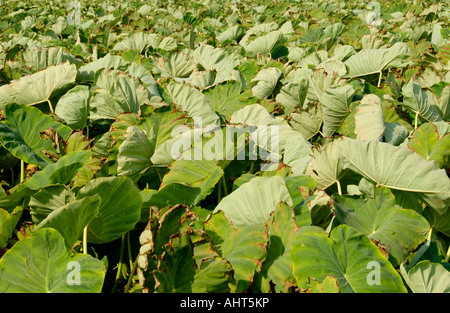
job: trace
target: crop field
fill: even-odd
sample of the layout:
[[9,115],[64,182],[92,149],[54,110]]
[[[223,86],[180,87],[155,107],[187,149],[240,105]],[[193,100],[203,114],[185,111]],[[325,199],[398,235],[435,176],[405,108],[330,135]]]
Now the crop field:
[[0,293],[272,293],[450,293],[450,3],[446,1],[380,0],[376,1],[228,0],[112,1],[0,0]]

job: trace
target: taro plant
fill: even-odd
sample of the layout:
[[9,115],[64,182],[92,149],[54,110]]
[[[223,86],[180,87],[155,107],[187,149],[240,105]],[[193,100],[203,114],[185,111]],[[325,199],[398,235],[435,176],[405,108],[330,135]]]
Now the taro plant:
[[450,144],[449,3],[430,1],[329,2],[325,1],[156,1],[145,3],[137,1],[34,1],[10,1],[0,7],[0,292],[208,293],[450,293],[450,189],[449,168]]

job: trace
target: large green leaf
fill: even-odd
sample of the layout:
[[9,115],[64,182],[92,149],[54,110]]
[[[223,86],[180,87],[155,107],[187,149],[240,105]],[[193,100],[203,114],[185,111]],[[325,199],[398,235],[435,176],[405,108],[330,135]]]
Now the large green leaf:
[[127,64],[122,57],[115,55],[107,54],[107,55],[99,59],[89,63],[79,68],[77,75],[77,80],[88,81],[94,81],[95,74],[98,70],[103,69],[118,69],[122,70],[126,68]]
[[29,208],[30,206],[30,212],[33,222],[38,224],[52,212],[57,209],[61,207],[74,200],[76,196],[75,192],[71,190],[64,185],[60,184],[50,185],[42,188],[36,193],[30,197]]
[[196,205],[213,191],[214,187],[223,175],[223,171],[217,164],[216,160],[175,160],[169,167],[170,171],[164,176],[158,194],[164,193],[167,187],[175,184],[179,184],[191,187],[193,191],[199,188],[200,192],[191,204]]
[[344,120],[346,116],[350,113],[350,105],[355,91],[351,85],[338,86],[340,87],[330,88],[326,89],[322,94],[319,99],[320,102],[323,106],[323,132],[324,136],[331,136]]
[[8,241],[12,235],[14,230],[22,215],[23,210],[19,205],[10,213],[5,210],[0,208],[0,249],[6,248]]
[[258,54],[266,54],[271,53],[275,46],[279,45],[285,41],[282,31],[275,30],[270,32],[267,34],[262,36],[258,36],[257,38],[250,42],[242,40],[240,42],[241,45],[243,45],[246,51],[251,53]]
[[443,120],[449,122],[450,120],[450,85],[447,85],[447,86],[443,88],[442,92],[436,107],[435,106],[435,110],[439,113]]
[[385,130],[385,126],[384,122],[383,111],[380,98],[374,94],[365,94],[360,103],[356,108],[355,119],[355,134],[357,135],[356,139],[367,140],[374,140],[381,141],[383,137],[382,137]]
[[252,88],[252,92],[254,96],[261,100],[271,95],[275,88],[282,73],[278,68],[274,67],[268,67],[270,68],[265,68],[259,71],[257,75],[251,80],[252,83],[257,82],[257,84]]
[[151,158],[155,149],[157,130],[153,130],[147,137],[147,134],[137,126],[128,127],[125,139],[119,148],[118,161],[118,168],[117,170],[118,176],[127,176],[134,180],[135,180],[147,171],[152,166]]
[[211,239],[215,250],[219,256],[228,260],[233,268],[234,274],[234,278],[237,283],[235,292],[241,292],[247,289],[252,282],[255,272],[261,270],[261,265],[266,257],[266,253],[267,233],[265,225],[253,225],[239,229],[235,229],[232,224],[221,211],[212,215],[210,219],[204,224],[204,229],[206,233]]
[[219,125],[219,118],[210,105],[207,98],[198,90],[185,84],[174,83],[168,84],[167,88],[168,92],[176,106],[179,106],[181,110],[187,112],[191,118],[201,118],[201,122],[204,128],[208,125]]
[[292,200],[284,181],[280,176],[274,176],[272,177],[256,177],[252,179],[221,200],[213,212],[223,211],[234,227],[238,229],[253,225],[265,224],[269,219],[271,214],[275,209],[277,204],[283,201],[292,206]]
[[450,293],[450,272],[441,264],[437,263],[433,263],[427,260],[425,260],[418,263],[411,269],[407,273],[402,264],[401,266],[402,274],[407,284],[411,289],[415,293]]
[[34,194],[42,188],[51,185],[61,184],[62,185],[70,183],[71,181],[83,166],[85,166],[90,159],[91,155],[89,151],[82,151],[78,152],[73,152],[64,156],[54,164],[50,164],[44,169],[36,173],[30,178],[25,181],[25,182],[10,190],[11,195],[8,197],[0,201],[0,207],[14,207],[21,204],[23,200]]
[[290,82],[283,86],[280,91],[276,97],[276,101],[280,103],[284,106],[286,115],[290,115],[296,108],[302,108],[306,98],[309,86],[309,81],[306,79],[300,82]]
[[127,69],[127,73],[128,73],[132,76],[138,78],[141,82],[142,84],[148,92],[148,96],[151,100],[154,97],[160,97],[160,94],[158,90],[158,87],[152,75],[143,65],[135,63],[132,63]]
[[101,204],[99,210],[99,214],[89,223],[87,239],[91,243],[107,243],[119,238],[124,234],[133,228],[140,219],[140,213],[142,205],[142,200],[138,189],[134,185],[132,180],[126,177],[102,177],[93,179],[80,190],[77,195],[77,200],[94,195],[99,195],[101,199]]
[[407,45],[402,42],[397,42],[392,47],[383,49],[364,49],[349,58],[344,62],[348,69],[348,74],[344,77],[359,77],[381,72],[386,69],[393,67],[403,67],[407,65],[406,59],[410,53]]
[[412,79],[408,83],[404,85],[402,89],[403,99],[402,105],[408,110],[426,120],[430,122],[441,121],[442,119],[438,113],[431,104],[425,91],[423,91],[420,84]]
[[351,170],[374,182],[379,186],[416,193],[420,198],[433,208],[442,214],[446,212],[450,204],[450,181],[445,170],[438,168],[435,162],[427,161],[409,149],[402,147],[395,147],[390,144],[381,142],[346,139],[339,146],[339,158],[343,165],[343,167]]
[[440,214],[434,210],[426,207],[422,214],[428,221],[433,228],[443,233],[444,234],[449,237],[450,235],[450,210],[447,210],[445,214]]
[[68,184],[75,176],[80,168],[86,164],[90,159],[91,155],[89,151],[78,151],[76,152],[72,152],[59,159],[56,163],[50,164],[44,169],[36,173],[16,189],[16,192],[26,188],[33,190],[38,190],[43,187],[55,184]]
[[142,233],[140,237],[141,246],[139,259],[140,281],[143,287],[160,292],[192,292],[196,293],[207,292],[229,292],[228,284],[233,273],[229,261],[220,257],[212,249],[201,255],[200,251],[206,246],[210,247],[209,243],[199,240],[198,244],[193,242],[192,229],[188,228],[199,218],[194,212],[186,209],[182,206],[174,206],[166,211],[161,217],[158,224],[153,228],[147,227]]
[[323,117],[322,109],[322,105],[318,105],[313,107],[312,107],[307,111],[301,111],[298,113],[294,112],[290,114],[290,118],[289,123],[292,128],[296,131],[300,132],[306,140],[308,140],[320,131],[322,125]]
[[224,49],[219,48],[215,48],[211,45],[203,44],[194,50],[193,55],[195,59],[205,70],[212,71],[218,69],[218,64],[222,62],[226,57],[227,55]]
[[150,47],[155,48],[157,47],[160,41],[158,34],[149,33],[137,32],[115,44],[112,50],[115,51],[135,50],[142,54],[143,52]]
[[95,87],[92,92],[92,95],[89,102],[90,106],[90,119],[94,121],[106,119],[115,120],[121,113],[134,113],[140,115],[140,107],[149,103],[149,94],[137,79],[124,73],[102,69],[97,72],[95,76]]
[[171,51],[167,59],[163,57],[156,59],[155,66],[161,73],[161,77],[172,77],[181,82],[183,78],[187,78],[193,72],[196,67],[196,63],[190,54],[186,49],[181,51]]
[[216,292],[224,292],[229,290],[227,285],[232,269],[231,265],[227,260],[217,257],[204,262],[200,268],[198,268],[193,257],[193,249],[188,234],[180,233],[171,237],[168,244],[164,245],[164,258],[160,264],[158,270],[154,273],[157,284],[157,292],[191,292],[195,293]]
[[65,52],[63,48],[49,47],[50,48],[37,47],[33,47],[24,51],[22,55],[26,67],[30,69],[34,73],[45,69],[53,65],[57,65],[63,63],[67,61],[76,65],[83,63],[77,59],[73,56],[66,52]]
[[173,236],[167,245],[163,246],[164,259],[159,266],[158,270],[154,273],[157,284],[157,292],[192,292],[191,284],[195,273],[195,261],[192,257],[192,246],[189,237],[185,234],[181,233],[177,236]]
[[343,168],[342,163],[339,159],[338,152],[338,147],[342,144],[342,140],[338,139],[336,140],[325,144],[319,148],[314,150],[312,155],[311,160],[306,170],[306,174],[314,179],[318,184],[318,188],[325,189],[336,183],[344,176],[345,172]]
[[327,276],[335,277],[338,281],[341,292],[348,293],[388,293],[407,292],[399,275],[390,263],[367,237],[353,228],[343,224],[338,226],[332,230],[329,237],[326,231],[316,226],[305,226],[298,230],[292,243],[291,254],[294,275],[300,288],[307,288],[308,279],[313,278],[321,282]]
[[19,80],[14,80],[8,85],[0,86],[0,109],[4,109],[5,106],[10,103],[15,103],[23,105],[35,105],[50,100],[51,97],[69,88],[75,81],[77,73],[76,66],[67,62],[62,64],[51,66],[37,73],[21,77]]
[[88,121],[89,111],[89,87],[84,85],[78,85],[73,88],[60,98],[57,104],[55,111],[56,114],[65,121],[65,123],[73,129],[83,129],[86,125]]
[[64,240],[57,230],[50,228],[46,228],[32,233],[30,237],[25,238],[16,243],[0,260],[0,292],[7,293],[96,293],[101,292],[106,272],[105,265],[102,261],[96,259],[89,255],[81,254],[71,254],[69,250],[65,247]]
[[286,139],[286,147],[284,151],[283,163],[287,165],[291,168],[292,174],[294,176],[303,175],[305,172],[311,159],[311,155],[312,151],[311,144],[307,141],[300,134],[294,133]]
[[[287,138],[293,135],[297,138],[302,137],[299,133],[294,131],[284,119],[270,114],[266,108],[259,104],[255,103],[244,107],[233,114],[230,120],[230,124],[240,124],[243,126],[234,126],[232,130],[243,138],[246,132],[250,134],[252,141],[260,148],[258,149],[260,158],[266,161],[276,162],[281,159],[281,154],[285,151]],[[256,152],[256,147],[253,145],[253,152]]]
[[389,189],[385,188],[376,188],[374,198],[364,198],[345,195],[343,196],[333,195],[336,216],[339,221],[353,227],[370,238],[384,246],[389,254],[393,255],[399,262],[404,262],[409,252],[414,250],[421,242],[425,240],[425,235],[429,229],[429,225],[426,219],[413,210],[407,209],[400,209],[395,207],[395,199]]
[[57,151],[54,147],[52,141],[42,137],[41,133],[45,131],[55,131],[61,136],[63,140],[67,140],[71,130],[69,127],[57,122],[51,117],[42,113],[38,108],[25,106],[16,104],[8,104],[5,109],[5,115],[6,119],[0,123],[0,142],[11,154],[27,163],[30,163],[44,169],[49,164],[53,161],[45,154],[52,155],[56,155]]
[[268,223],[269,240],[267,247],[267,257],[262,265],[261,272],[256,275],[257,283],[262,292],[270,292],[270,283],[275,284],[275,290],[279,292],[288,292],[289,288],[295,286],[296,284],[292,269],[292,262],[290,256],[292,239],[293,239],[298,228],[295,222],[294,213],[293,209],[285,203],[279,203]]
[[93,195],[79,200],[75,200],[53,211],[34,228],[34,231],[43,228],[52,228],[58,230],[63,237],[67,248],[71,250],[78,239],[80,239],[84,229],[89,223],[99,212],[99,207],[102,199],[97,195]]
[[216,37],[216,38],[219,43],[223,43],[227,41],[238,41],[244,36],[245,32],[245,28],[240,25],[234,25],[224,31],[217,36]]
[[309,87],[307,97],[307,101],[313,102],[317,102],[323,93],[329,88],[333,88],[345,85],[347,81],[341,78],[338,74],[333,71],[328,73],[322,68],[317,68],[312,71],[312,73],[307,75],[309,82]]
[[425,123],[415,130],[408,142],[408,147],[427,160],[434,160],[440,168],[448,168],[450,164],[450,134],[448,133],[440,137],[437,126],[432,123]]
[[229,120],[233,113],[248,104],[248,92],[241,94],[241,84],[236,81],[228,81],[207,89],[204,93],[208,99],[209,103],[213,109],[217,114],[222,115],[228,120]]

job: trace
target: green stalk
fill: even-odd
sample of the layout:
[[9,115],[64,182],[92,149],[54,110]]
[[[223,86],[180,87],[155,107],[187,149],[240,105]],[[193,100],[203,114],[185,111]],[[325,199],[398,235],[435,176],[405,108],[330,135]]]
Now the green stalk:
[[418,117],[419,113],[417,112],[415,116],[415,120],[414,129],[417,129],[418,119]]
[[381,70],[379,73],[379,78],[377,87],[379,88],[381,84],[382,74]]
[[160,173],[158,169],[157,171],[156,171],[160,180],[160,182],[162,182],[162,178]]
[[21,166],[20,179],[20,183],[24,182],[25,173],[25,169],[24,162],[25,161],[21,160]]
[[125,289],[124,293],[128,293],[131,286],[131,283],[133,279],[133,276],[136,270],[138,262],[138,257],[140,256],[137,256],[132,266],[132,268],[129,276],[128,279]]
[[85,226],[84,230],[83,231],[83,254],[87,254],[87,230],[88,226]]
[[123,260],[125,244],[125,235],[123,235],[122,238],[120,253],[120,257],[119,261],[118,268],[116,276],[114,285],[112,289],[112,293],[116,293],[118,288],[119,281],[122,270]]
[[431,244],[431,238],[433,230],[432,226],[429,231],[427,236],[427,240],[425,244],[419,249],[411,261],[409,265],[409,268],[412,268],[429,248]]
[[432,231],[433,233],[433,228],[431,227],[428,234],[427,239],[427,241],[431,241]]
[[339,180],[336,180],[336,182],[338,190],[338,194],[341,195],[342,195],[341,185],[340,184]]
[[225,175],[222,176],[222,181],[223,185],[224,195],[227,196],[228,194],[226,182],[225,177]]
[[48,102],[51,113],[54,113],[53,107],[50,101],[51,100],[47,100],[47,102]]
[[130,270],[133,266],[132,257],[131,247],[130,234],[128,231],[127,236],[127,241],[128,255],[130,266]]

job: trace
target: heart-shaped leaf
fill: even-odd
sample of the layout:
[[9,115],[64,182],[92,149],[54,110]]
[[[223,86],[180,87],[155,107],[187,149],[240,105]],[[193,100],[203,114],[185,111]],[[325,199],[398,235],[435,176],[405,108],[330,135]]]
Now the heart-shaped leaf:
[[395,207],[395,199],[389,189],[385,188],[376,188],[374,198],[362,199],[364,198],[345,195],[341,196],[337,195],[333,195],[336,216],[339,221],[353,227],[370,238],[384,246],[388,252],[392,255],[400,262],[405,262],[409,251],[413,251],[421,242],[425,240],[425,236],[429,229],[429,225],[426,219],[413,210],[403,209],[399,209]]
[[[61,136],[63,140],[67,140],[71,130],[69,127],[57,122],[51,117],[42,113],[38,108],[14,104],[6,105],[5,112],[6,119],[0,123],[0,142],[11,154],[27,163],[35,165],[41,168],[44,168],[53,161],[45,154],[52,154],[56,155],[57,151],[54,147],[52,141],[45,138],[41,133],[45,131],[56,132]],[[54,134],[49,135],[54,137]]]
[[25,105],[35,105],[50,100],[50,98],[56,94],[69,88],[75,81],[77,73],[75,65],[67,63],[51,66],[37,73],[21,77],[19,80],[14,80],[8,85],[0,86],[0,109],[4,109],[7,104],[14,103]]
[[427,260],[425,260],[418,263],[411,269],[407,273],[402,263],[401,268],[402,274],[406,281],[408,285],[414,293],[450,293],[450,272],[441,264],[437,263],[433,263]]
[[101,199],[98,195],[95,195],[90,197],[86,197],[80,200],[75,200],[53,211],[40,223],[35,227],[34,231],[43,228],[53,228],[59,231],[59,233],[63,236],[67,248],[72,249],[77,240],[80,239],[84,229],[89,223],[99,212],[99,210]]
[[99,213],[89,224],[87,237],[89,243],[107,243],[119,238],[128,231],[132,229],[140,219],[140,213],[142,205],[142,200],[138,189],[134,185],[132,180],[127,177],[102,177],[93,179],[80,190],[77,195],[77,200],[94,195],[100,196],[101,202]]
[[216,207],[214,212],[223,211],[227,217],[237,229],[246,227],[252,225],[264,225],[269,220],[271,213],[275,210],[276,206],[279,202],[285,202],[292,206],[292,200],[284,181],[280,176],[274,176],[272,177],[256,177],[241,186],[229,195],[224,198]]
[[339,146],[339,159],[342,163],[345,169],[349,169],[376,183],[376,185],[415,193],[425,202],[440,213],[445,213],[450,205],[450,180],[447,175],[446,171],[437,167],[435,162],[427,161],[412,151],[403,147],[395,147],[390,144],[381,142],[346,139]]
[[234,278],[237,283],[235,292],[241,292],[247,289],[252,282],[254,273],[260,270],[262,263],[266,256],[267,231],[265,225],[253,225],[240,229],[235,229],[231,223],[221,211],[212,215],[210,219],[203,225],[207,235],[211,238],[215,251],[223,258],[227,259],[230,263],[234,271]]
[[6,293],[95,293],[101,292],[106,272],[105,264],[101,261],[89,255],[83,254],[72,254],[65,246],[64,240],[57,230],[50,228],[46,228],[32,233],[30,237],[25,238],[16,243],[0,260],[0,291]]
[[332,230],[329,237],[326,231],[318,227],[312,226],[306,226],[299,229],[292,243],[291,254],[294,275],[300,288],[307,288],[308,279],[313,278],[321,282],[327,276],[335,277],[338,281],[341,292],[348,293],[362,293],[366,292],[375,293],[386,292],[393,293],[406,291],[400,276],[390,263],[367,237],[353,228],[343,224],[338,226]]
[[75,130],[78,129],[83,129],[86,125],[88,120],[89,112],[89,103],[88,103],[90,94],[89,91],[89,87],[84,85],[78,85],[70,90],[64,95],[60,98],[57,104],[55,111],[56,114],[65,121],[68,126]]

